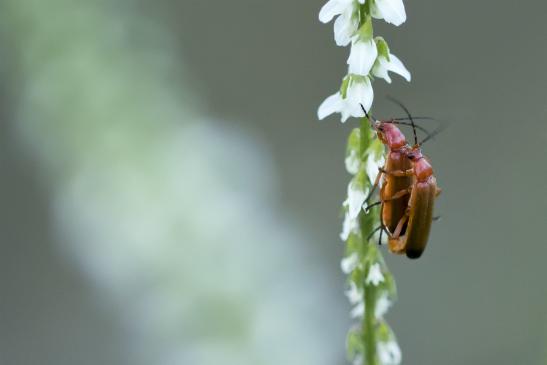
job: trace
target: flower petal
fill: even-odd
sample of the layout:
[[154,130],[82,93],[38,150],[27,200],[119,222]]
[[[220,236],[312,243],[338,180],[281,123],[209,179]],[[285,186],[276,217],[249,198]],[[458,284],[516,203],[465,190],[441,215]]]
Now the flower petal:
[[389,299],[387,295],[383,295],[377,300],[375,310],[375,316],[378,320],[379,319],[385,315],[392,304],[391,300]]
[[375,286],[379,286],[377,285],[385,280],[383,274],[382,275],[380,264],[376,263],[369,268],[369,272],[365,280],[365,284],[371,284]]
[[343,105],[343,101],[340,92],[338,92],[326,98],[319,107],[317,113],[319,121],[334,113],[341,112]]
[[389,54],[389,61],[383,56],[378,57],[377,61],[374,66],[372,70],[372,74],[378,78],[382,78],[386,80],[386,82],[391,83],[391,79],[388,73],[390,71],[397,73],[410,82],[411,78],[411,74],[399,58],[392,54]]
[[335,16],[341,14],[344,10],[344,5],[342,1],[336,0],[329,0],[321,9],[319,13],[319,20],[323,23],[327,23],[331,21]]
[[343,224],[343,228],[341,234],[340,232],[340,237],[342,241],[347,241],[351,233],[358,234],[360,228],[358,219],[352,219],[347,212],[346,212]]
[[348,290],[346,290],[345,294],[352,305],[354,305],[363,301],[363,296],[362,291],[358,289],[354,282],[352,281]]
[[382,365],[400,365],[402,358],[401,351],[397,343],[393,340],[388,342],[382,342],[378,343],[377,348],[378,356]]
[[352,272],[359,264],[359,257],[357,253],[354,253],[349,256],[342,259],[341,264],[341,270],[346,274],[348,274]]
[[361,189],[352,181],[348,186],[347,192],[348,196],[345,202],[344,201],[344,206],[348,206],[348,214],[351,219],[356,219],[361,211],[362,208],[368,194],[368,188],[366,192]]
[[364,80],[354,81],[351,82],[348,88],[345,103],[345,108],[350,112],[353,117],[364,117],[365,115],[361,107],[361,103],[366,110],[370,110],[374,97],[374,92],[368,76]]
[[346,156],[345,161],[345,165],[347,172],[353,175],[357,174],[359,170],[360,164],[360,160],[356,151],[355,150],[351,150],[349,154]]
[[364,316],[365,308],[364,302],[362,302],[358,304],[351,310],[350,314],[352,318],[361,318]]
[[410,73],[399,58],[392,54],[390,54],[390,59],[388,67],[389,71],[395,72],[396,73],[400,75],[404,78],[409,82],[411,81],[411,75]]
[[366,171],[370,182],[373,183],[376,179],[377,176],[379,172],[379,167],[383,167],[385,163],[385,159],[383,156],[379,159],[376,159],[373,154],[369,154],[367,159],[366,166]]
[[372,10],[372,15],[376,18],[382,18],[388,23],[394,24],[396,26],[400,25],[406,21],[406,13],[404,5],[402,0],[375,0]]
[[391,83],[391,79],[388,72],[388,62],[386,58],[382,56],[379,56],[372,70],[372,74],[377,77],[379,78],[383,78],[386,82]]
[[354,15],[354,10],[352,5],[351,7],[347,7],[345,11],[337,18],[334,24],[334,35],[335,41],[338,46],[346,46],[350,43],[351,39],[354,34],[358,29],[358,19]]
[[376,44],[372,38],[371,40],[362,42],[358,40],[353,43],[351,49],[350,55],[347,61],[349,68],[349,73],[363,76],[367,76],[371,69],[374,64],[378,54]]

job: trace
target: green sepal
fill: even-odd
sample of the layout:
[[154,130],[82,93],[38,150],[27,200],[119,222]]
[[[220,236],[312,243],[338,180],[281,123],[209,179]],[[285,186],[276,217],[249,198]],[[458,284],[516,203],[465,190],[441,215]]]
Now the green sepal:
[[376,45],[378,52],[379,56],[383,56],[385,58],[389,61],[390,60],[389,53],[390,55],[389,47],[387,43],[383,37],[379,36],[375,38]]
[[367,41],[371,40],[373,37],[373,33],[372,18],[368,14],[363,20],[361,25],[358,31],[358,41],[366,42]]
[[361,133],[360,128],[354,128],[351,132],[348,138],[347,146],[346,151],[346,157],[350,155],[352,151],[355,151],[358,156],[359,156],[361,139]]
[[353,361],[356,356],[364,353],[364,346],[361,331],[357,328],[350,330],[347,335],[347,357],[349,361]]
[[340,92],[342,97],[342,99],[346,99],[347,95],[347,90],[348,90],[351,79],[351,75],[347,75],[343,80],[340,88]]

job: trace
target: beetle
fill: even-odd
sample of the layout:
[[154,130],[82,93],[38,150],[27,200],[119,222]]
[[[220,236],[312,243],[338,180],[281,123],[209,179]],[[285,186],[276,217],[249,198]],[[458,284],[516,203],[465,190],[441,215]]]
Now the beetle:
[[410,148],[405,148],[402,152],[406,159],[410,162],[412,167],[406,170],[382,170],[384,174],[396,177],[411,176],[413,181],[410,187],[404,190],[397,192],[387,199],[397,199],[402,196],[409,196],[407,208],[397,224],[396,229],[392,232],[388,232],[388,247],[391,252],[399,254],[404,254],[411,259],[418,259],[423,253],[427,244],[433,219],[434,200],[438,197],[442,190],[438,187],[431,163],[422,153],[421,147],[425,141],[440,131],[438,130],[419,143]]
[[[409,195],[402,193],[411,187],[412,183],[412,176],[395,176],[379,171],[375,181],[369,194],[365,201],[368,201],[376,188],[381,182],[380,195],[380,202],[367,206],[367,210],[376,204],[381,204],[381,227],[382,231],[387,230],[388,235],[394,232],[399,222],[404,215],[408,205]],[[409,147],[405,136],[395,124],[409,125],[413,126],[415,144],[417,144],[416,128],[424,131],[428,133],[426,129],[415,125],[409,112],[403,105],[399,103],[407,113],[408,118],[396,118],[384,121],[374,120],[368,114],[363,105],[361,107],[375,132],[380,140],[387,148],[385,163],[382,169],[386,171],[405,171],[412,168],[411,163],[404,153]],[[401,234],[405,234],[406,225],[402,225]],[[411,124],[406,123],[401,121],[411,119]]]

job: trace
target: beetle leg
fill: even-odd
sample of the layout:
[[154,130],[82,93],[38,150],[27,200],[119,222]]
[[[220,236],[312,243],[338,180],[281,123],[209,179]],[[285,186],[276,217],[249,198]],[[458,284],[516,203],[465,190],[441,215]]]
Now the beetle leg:
[[374,183],[368,195],[365,200],[366,203],[372,196],[376,188],[378,187],[380,179],[383,174],[382,169],[383,171],[383,168],[379,168],[379,173],[378,173]]
[[414,171],[413,169],[403,170],[396,170],[388,171],[383,168],[379,168],[379,169],[382,173],[398,177],[405,177],[412,176],[414,175]]
[[409,218],[409,214],[408,209],[403,216],[399,221],[393,234],[392,237],[397,239],[399,238],[404,225],[408,219]]
[[412,189],[412,187],[409,187],[409,188],[401,190],[397,192],[390,197],[388,198],[382,199],[382,202],[384,202],[398,199],[402,197],[411,193]]
[[373,206],[377,206],[383,203],[381,202],[383,201],[380,201],[376,202],[372,204],[370,204],[364,207],[363,208],[366,214],[368,214],[370,210],[370,208],[375,207]]

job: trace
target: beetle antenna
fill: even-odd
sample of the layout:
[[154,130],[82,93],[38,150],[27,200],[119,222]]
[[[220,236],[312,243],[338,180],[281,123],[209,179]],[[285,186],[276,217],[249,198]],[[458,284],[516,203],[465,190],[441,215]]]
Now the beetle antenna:
[[361,102],[360,104],[359,104],[361,108],[365,114],[366,118],[369,120],[369,124],[370,123],[372,128],[374,129],[373,122],[373,120],[369,115],[367,111]]
[[[399,125],[412,126],[412,124],[411,123],[407,123],[395,120],[396,121],[392,120],[391,121],[387,121],[384,123],[387,123]],[[414,125],[415,128],[425,133],[426,133],[427,136],[430,132],[426,129],[418,125]]]
[[418,144],[418,142],[415,124],[413,119],[409,111],[405,105],[403,103],[396,99],[390,96],[387,96],[387,99],[391,101],[399,106],[404,110],[407,115],[409,120],[410,120],[413,127],[413,132],[415,143],[416,144]]
[[416,144],[420,147],[426,142],[434,137],[438,134],[442,132],[446,127],[445,125],[441,125],[440,127],[436,129],[425,137],[419,144]]
[[[435,121],[440,123],[439,120],[436,119],[432,117],[424,116],[413,116],[412,119],[415,120],[428,120]],[[411,119],[407,117],[402,117],[400,118],[392,118],[393,120],[400,121],[407,121]]]

